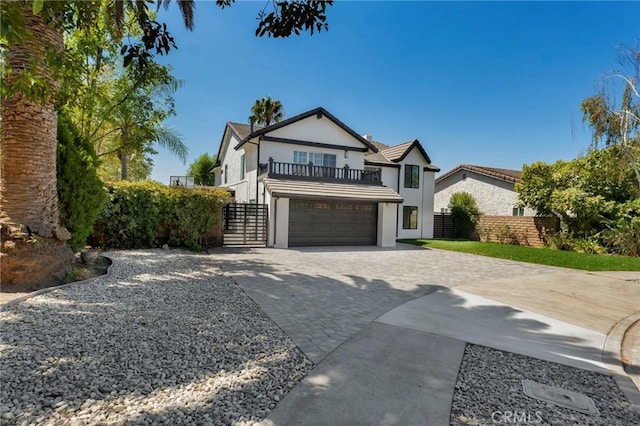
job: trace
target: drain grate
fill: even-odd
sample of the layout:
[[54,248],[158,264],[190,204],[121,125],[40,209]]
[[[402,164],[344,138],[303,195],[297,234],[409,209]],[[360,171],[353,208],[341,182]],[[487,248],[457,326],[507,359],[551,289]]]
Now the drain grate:
[[586,395],[560,388],[547,385],[530,380],[522,380],[523,390],[527,396],[586,414],[598,415],[599,412],[593,400]]

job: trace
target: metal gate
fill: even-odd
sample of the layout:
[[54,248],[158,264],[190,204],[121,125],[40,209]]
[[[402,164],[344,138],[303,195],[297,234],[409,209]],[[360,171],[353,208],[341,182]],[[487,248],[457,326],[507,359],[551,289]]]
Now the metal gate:
[[266,246],[267,238],[267,222],[268,214],[267,205],[260,204],[232,203],[226,205],[223,211],[223,222],[224,226],[223,231],[223,245],[228,246]]

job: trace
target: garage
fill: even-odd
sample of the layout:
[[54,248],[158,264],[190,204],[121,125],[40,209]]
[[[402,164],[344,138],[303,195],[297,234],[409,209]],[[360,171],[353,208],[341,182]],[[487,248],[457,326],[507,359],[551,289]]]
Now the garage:
[[291,199],[289,205],[289,246],[318,246],[341,245],[377,245],[377,230],[378,204],[366,202],[314,200],[301,200]]

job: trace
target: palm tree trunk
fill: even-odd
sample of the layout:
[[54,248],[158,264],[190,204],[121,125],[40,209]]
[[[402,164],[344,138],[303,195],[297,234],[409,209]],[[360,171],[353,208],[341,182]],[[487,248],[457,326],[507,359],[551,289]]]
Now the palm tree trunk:
[[[32,282],[28,268],[36,267],[35,280],[47,279],[43,275],[60,275],[69,269],[71,263],[70,250],[63,244],[70,236],[67,230],[60,226],[56,182],[56,147],[57,115],[51,97],[41,101],[31,100],[18,92],[2,100],[1,113],[2,117],[0,171],[0,221],[3,237],[1,264],[2,284]],[[44,77],[53,93],[60,87],[45,65],[46,45],[51,46],[61,52],[64,48],[62,32],[45,24],[40,16],[33,15],[28,4],[24,11],[28,28],[35,37],[28,37],[20,43],[9,46],[7,64],[14,73],[7,76],[7,86],[11,85],[17,75],[34,64],[38,64],[33,72]]]
[[119,155],[121,171],[120,169],[120,179],[125,181],[128,180],[128,163],[129,157],[127,153],[121,152]]

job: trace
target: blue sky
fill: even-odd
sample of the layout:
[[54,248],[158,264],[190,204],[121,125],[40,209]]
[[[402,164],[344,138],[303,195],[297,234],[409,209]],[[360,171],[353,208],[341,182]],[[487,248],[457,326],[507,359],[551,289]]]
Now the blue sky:
[[360,134],[372,134],[374,139],[392,146],[416,138],[422,142],[433,162],[445,172],[461,163],[516,169],[535,161],[551,162],[575,157],[589,146],[591,131],[581,122],[580,101],[595,93],[599,79],[607,72],[617,68],[616,47],[620,42],[631,46],[640,36],[640,2],[405,2],[337,1],[328,10],[329,32],[275,40],[254,37],[257,13],[267,2],[244,1],[222,10],[209,1],[198,2],[195,31],[184,31],[175,3],[159,17],[167,23],[180,48],[159,60],[174,67],[174,75],[187,83],[176,95],[177,116],[167,122],[181,134],[190,151],[187,165],[160,148],[151,178],[168,184],[170,175],[184,175],[188,164],[204,152],[216,153],[226,121],[246,122],[255,99],[268,95],[283,102],[286,116],[292,116],[321,105]]

